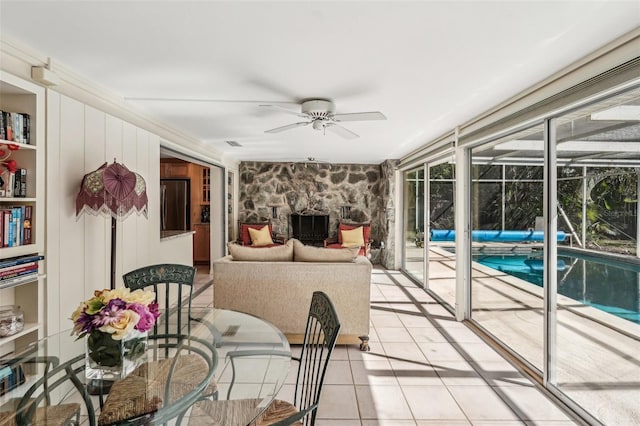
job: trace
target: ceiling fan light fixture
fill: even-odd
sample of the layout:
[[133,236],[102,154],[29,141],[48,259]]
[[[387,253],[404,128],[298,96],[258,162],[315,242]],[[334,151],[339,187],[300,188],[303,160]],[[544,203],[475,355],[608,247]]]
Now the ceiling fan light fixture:
[[315,130],[323,130],[325,126],[324,122],[321,120],[314,120],[312,126]]
[[386,117],[380,111],[361,112],[342,114],[335,114],[335,105],[330,100],[324,99],[312,99],[304,101],[301,105],[301,113],[296,112],[276,105],[265,104],[260,107],[276,109],[307,119],[309,121],[294,123],[272,129],[266,130],[265,133],[273,134],[294,129],[302,126],[311,125],[313,129],[324,132],[327,128],[331,132],[345,139],[354,139],[359,137],[357,134],[343,127],[339,123],[343,121],[359,121],[386,120]]

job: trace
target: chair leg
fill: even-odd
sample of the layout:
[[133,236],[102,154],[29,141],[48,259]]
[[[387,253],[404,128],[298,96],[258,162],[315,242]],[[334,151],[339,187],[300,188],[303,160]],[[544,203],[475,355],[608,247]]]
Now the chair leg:
[[370,351],[369,340],[369,336],[367,335],[362,335],[364,336],[359,336],[360,341],[361,339],[360,350],[363,351]]

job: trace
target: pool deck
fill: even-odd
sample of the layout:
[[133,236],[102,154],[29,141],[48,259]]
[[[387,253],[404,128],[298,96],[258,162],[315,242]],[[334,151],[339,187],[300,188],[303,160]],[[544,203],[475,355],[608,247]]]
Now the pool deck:
[[[557,298],[557,317],[556,338],[557,346],[555,378],[552,382],[579,406],[588,407],[588,411],[605,424],[626,425],[640,424],[640,325],[627,321],[560,295]],[[542,288],[496,270],[474,263],[472,270],[472,317],[484,331],[503,342],[535,368],[541,371],[543,363],[543,333],[544,325]],[[429,257],[429,288],[451,306],[455,306],[455,255],[437,247],[431,247]],[[418,276],[422,275],[421,248],[407,247],[408,269]],[[493,250],[497,245],[483,245],[484,250]],[[528,244],[516,250],[532,249],[533,245]],[[514,245],[504,245],[510,248]]]

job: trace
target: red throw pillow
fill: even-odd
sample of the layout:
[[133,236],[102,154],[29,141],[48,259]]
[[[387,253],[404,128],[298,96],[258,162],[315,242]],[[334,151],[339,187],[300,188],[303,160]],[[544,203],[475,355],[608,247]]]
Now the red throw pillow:
[[[265,225],[265,223],[257,224],[246,224],[242,223],[241,226],[241,235],[240,237],[243,244],[244,245],[250,246],[252,243],[249,232],[249,228],[258,229],[262,229]],[[272,226],[269,222],[269,232],[272,236]]]
[[371,229],[371,225],[353,224],[354,225],[340,223],[338,233],[338,242],[342,245],[342,235],[341,230],[351,230],[362,226],[363,230],[363,237],[365,244],[370,240]]

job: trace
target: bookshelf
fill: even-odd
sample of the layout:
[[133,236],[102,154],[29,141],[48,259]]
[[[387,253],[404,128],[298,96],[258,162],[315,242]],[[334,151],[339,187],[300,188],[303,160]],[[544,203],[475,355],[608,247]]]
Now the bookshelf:
[[[0,111],[28,115],[28,122],[29,139],[15,140],[9,138],[6,131],[0,134],[0,151],[11,154],[0,165],[0,176],[5,183],[0,190],[0,211],[17,211],[14,226],[15,235],[10,245],[4,239],[0,251],[0,264],[10,258],[34,255],[44,255],[44,233],[45,197],[44,193],[45,135],[45,88],[0,70]],[[38,262],[38,272],[15,280],[0,280],[0,305],[20,305],[24,313],[24,328],[19,333],[0,338],[0,357],[45,336],[45,302],[44,298],[45,266],[44,260]],[[2,191],[7,189],[7,163],[13,159],[17,168],[26,170],[25,183],[25,194],[9,194]],[[24,215],[27,205],[31,213],[30,228],[30,241],[24,241]],[[6,228],[1,221],[3,228],[3,235]]]

